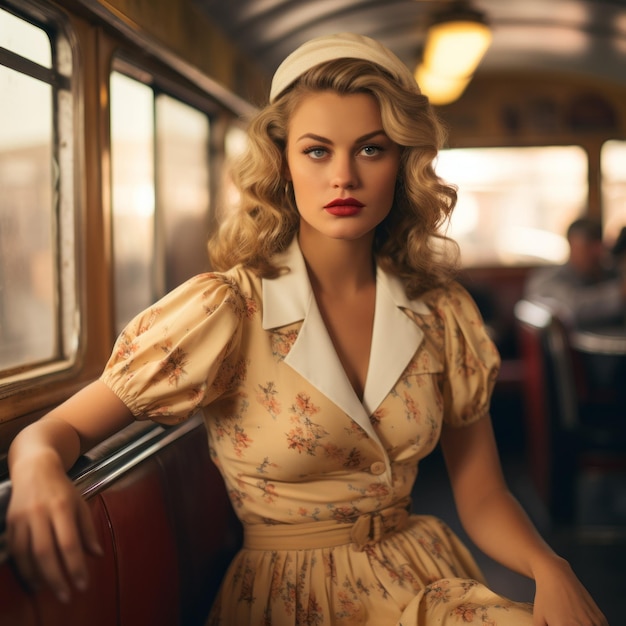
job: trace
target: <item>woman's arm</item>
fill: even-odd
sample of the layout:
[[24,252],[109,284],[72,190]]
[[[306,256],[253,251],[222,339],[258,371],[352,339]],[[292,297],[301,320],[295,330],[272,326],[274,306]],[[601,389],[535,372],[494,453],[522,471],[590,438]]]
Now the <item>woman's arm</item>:
[[536,583],[535,610],[535,625],[540,626],[563,626],[571,624],[590,626],[607,626],[606,620],[565,560],[555,554],[541,537],[517,501],[508,489],[503,476],[490,418],[483,418],[466,427],[458,428],[444,426],[441,442],[459,516],[465,530],[478,547],[491,557],[512,570],[534,579]]
[[64,570],[79,590],[87,586],[87,571],[85,551],[95,554],[101,553],[89,510],[65,472],[75,463],[80,454],[132,422],[133,417],[130,411],[114,393],[100,381],[95,381],[39,420],[21,431],[13,441],[9,450],[9,467],[12,483],[12,493],[7,514],[7,537],[9,550],[21,575],[30,586],[37,588],[42,582],[50,585],[60,599],[66,602],[69,598],[70,588]]

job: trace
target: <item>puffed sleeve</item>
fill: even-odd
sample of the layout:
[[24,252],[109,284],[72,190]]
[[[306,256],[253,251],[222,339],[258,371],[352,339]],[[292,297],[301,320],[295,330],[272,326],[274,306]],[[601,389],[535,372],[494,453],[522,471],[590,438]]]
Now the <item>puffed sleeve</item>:
[[439,296],[429,303],[441,323],[441,331],[443,335],[443,351],[445,358],[445,370],[443,381],[444,421],[453,426],[461,426],[469,424],[488,415],[491,397],[500,367],[500,356],[492,340],[488,335],[481,315],[474,301],[465,289],[457,283],[453,283],[444,289],[438,290]]
[[234,281],[222,274],[202,274],[189,280],[133,319],[117,339],[113,352],[100,378],[129,408],[136,417],[142,419],[149,418],[161,423],[171,424],[187,419],[199,406],[204,406],[235,387],[238,377],[243,375],[245,365],[240,353],[243,322],[252,306],[251,300],[243,295]]

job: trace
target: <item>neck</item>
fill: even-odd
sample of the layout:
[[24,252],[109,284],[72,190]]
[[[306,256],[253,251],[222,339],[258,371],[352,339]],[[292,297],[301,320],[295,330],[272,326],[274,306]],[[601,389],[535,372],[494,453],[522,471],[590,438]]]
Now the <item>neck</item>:
[[312,241],[307,237],[300,237],[299,242],[312,285],[316,292],[333,293],[345,296],[359,291],[372,285],[375,281],[375,267],[373,259],[371,242],[363,240],[353,241],[325,239],[321,241]]

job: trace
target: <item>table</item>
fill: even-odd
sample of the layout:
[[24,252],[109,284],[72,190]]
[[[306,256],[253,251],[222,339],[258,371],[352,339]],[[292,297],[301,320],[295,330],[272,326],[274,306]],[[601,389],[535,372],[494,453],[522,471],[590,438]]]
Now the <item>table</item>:
[[590,354],[612,355],[619,356],[626,356],[626,326],[610,326],[583,330],[575,330],[570,333],[570,341],[571,347],[578,351]]

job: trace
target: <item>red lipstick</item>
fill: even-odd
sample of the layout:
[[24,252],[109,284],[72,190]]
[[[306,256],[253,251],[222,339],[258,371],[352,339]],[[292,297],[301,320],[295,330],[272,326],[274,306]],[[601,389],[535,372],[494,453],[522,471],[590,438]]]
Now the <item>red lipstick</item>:
[[324,209],[329,213],[336,216],[352,216],[357,214],[365,205],[356,199],[348,197],[350,198],[338,198],[333,200],[324,206]]

